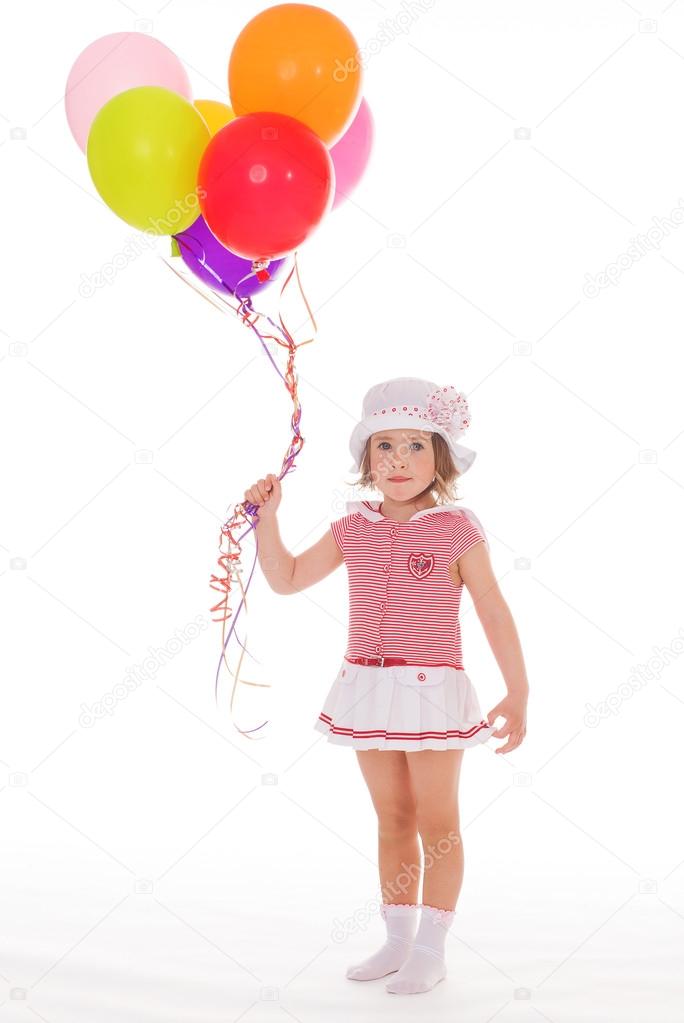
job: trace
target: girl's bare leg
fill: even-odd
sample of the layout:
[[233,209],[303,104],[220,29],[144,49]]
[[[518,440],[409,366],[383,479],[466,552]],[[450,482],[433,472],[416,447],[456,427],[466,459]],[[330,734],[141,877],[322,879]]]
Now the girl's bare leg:
[[459,820],[458,789],[463,750],[422,750],[406,754],[409,774],[417,805],[417,822],[424,853],[424,883],[420,922],[410,954],[394,977],[386,984],[389,993],[407,994],[428,991],[446,977],[445,942],[462,884],[464,862]]
[[464,750],[423,750],[406,754],[407,767],[416,801],[416,818],[425,860],[422,904],[450,910],[454,909],[462,886],[464,867],[463,843],[461,837],[458,792],[462,761]]
[[378,857],[383,906],[381,911],[387,927],[387,940],[380,950],[369,958],[348,968],[346,977],[356,980],[376,979],[398,970],[407,959],[417,927],[419,911],[417,905],[421,869],[415,801],[404,751],[369,750],[365,751],[356,750],[356,755],[365,781],[368,787],[378,820]]
[[404,751],[380,750],[355,751],[377,815],[378,825],[378,862],[383,901],[387,903],[412,904],[417,903],[421,867],[415,799]]

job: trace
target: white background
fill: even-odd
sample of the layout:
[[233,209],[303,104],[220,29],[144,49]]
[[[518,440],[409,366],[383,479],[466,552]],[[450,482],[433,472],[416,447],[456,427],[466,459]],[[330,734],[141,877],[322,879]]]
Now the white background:
[[[449,978],[416,1002],[344,978],[345,967],[375,949],[385,933],[377,912],[362,916],[379,895],[375,815],[352,750],[330,745],[312,728],[346,645],[347,601],[345,569],[297,597],[274,596],[257,570],[251,589],[242,675],[271,689],[241,688],[232,714],[243,730],[269,720],[258,742],[242,738],[231,721],[229,677],[213,697],[221,627],[210,620],[220,524],[254,479],[279,470],[290,439],[290,396],[249,330],[213,308],[167,269],[168,238],[142,253],[87,299],[78,294],[82,278],[106,267],[137,233],[101,203],[64,116],[64,83],[76,55],[93,39],[116,30],[149,30],[184,60],[196,98],[226,99],[227,56],[240,29],[263,5],[171,0],[167,3],[71,2],[10,5],[0,35],[0,162],[2,206],[0,599],[2,603],[0,1020],[182,1021],[371,1018],[428,1012],[440,1020],[678,1020],[684,935],[684,833],[679,805],[682,721],[684,438],[682,383],[684,232],[675,219],[639,260],[629,260],[630,241],[684,206],[684,5],[607,0],[400,4],[376,1],[329,4],[368,51],[364,90],[377,126],[373,156],[362,184],[299,251],[300,273],[318,324],[317,340],[297,351],[304,448],[284,484],[280,531],[294,554],[314,543],[355,497],[347,443],[367,387],[392,375],[419,375],[466,391],[474,420],[466,439],[479,455],[458,491],[487,529],[495,571],[520,632],[531,688],[527,739],[512,755],[495,756],[500,739],[465,753],[461,799],[467,875],[447,947]],[[465,664],[486,713],[505,693],[503,681],[465,591],[462,616]],[[199,617],[207,626],[90,728],[80,716]],[[623,258],[615,282],[588,295],[585,284]],[[295,301],[288,325],[308,338],[304,307]],[[261,305],[275,315],[280,287],[272,287]],[[383,22],[395,28],[396,40],[378,45]],[[604,700],[612,709],[606,717],[586,716]]]

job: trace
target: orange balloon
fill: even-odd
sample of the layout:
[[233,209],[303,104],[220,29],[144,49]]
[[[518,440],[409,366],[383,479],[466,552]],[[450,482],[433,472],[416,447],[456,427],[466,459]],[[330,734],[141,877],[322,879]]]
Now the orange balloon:
[[218,132],[222,127],[234,118],[234,113],[229,105],[214,100],[196,99],[192,102],[208,126],[211,136]]
[[228,74],[228,84],[231,103],[236,115],[266,111],[279,112],[295,118],[306,125],[329,147],[344,134],[356,114],[362,98],[362,72],[356,40],[342,20],[323,8],[299,3],[285,3],[268,8],[250,20],[239,34],[230,56]]

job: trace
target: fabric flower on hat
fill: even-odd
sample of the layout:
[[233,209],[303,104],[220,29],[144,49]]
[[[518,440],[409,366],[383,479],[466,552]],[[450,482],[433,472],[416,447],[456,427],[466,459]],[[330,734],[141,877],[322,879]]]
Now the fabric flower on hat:
[[429,394],[427,401],[427,418],[449,432],[453,438],[457,439],[463,435],[470,424],[470,412],[465,393],[456,390],[453,386],[445,386]]

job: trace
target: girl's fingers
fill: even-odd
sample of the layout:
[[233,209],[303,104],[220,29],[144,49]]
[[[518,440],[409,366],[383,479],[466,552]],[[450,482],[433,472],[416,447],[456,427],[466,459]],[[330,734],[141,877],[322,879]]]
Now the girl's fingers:
[[254,504],[263,504],[267,502],[274,493],[276,493],[279,487],[279,482],[277,478],[274,474],[268,474],[267,477],[260,479],[245,491],[245,495],[244,500]]
[[512,733],[508,740],[503,746],[496,750],[497,753],[502,753],[509,752],[518,747],[521,743],[525,733],[522,734],[518,731]]

